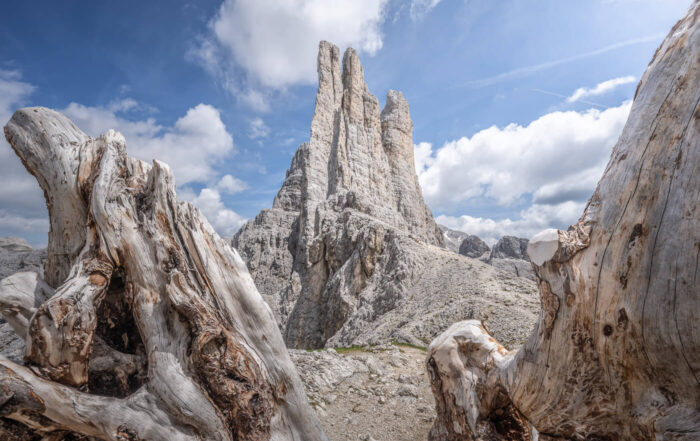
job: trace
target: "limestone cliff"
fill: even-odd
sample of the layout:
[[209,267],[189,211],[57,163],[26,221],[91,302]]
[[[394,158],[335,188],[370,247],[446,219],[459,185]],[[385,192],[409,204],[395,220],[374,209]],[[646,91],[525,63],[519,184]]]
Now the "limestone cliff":
[[[290,347],[314,347],[378,342],[394,339],[419,343],[432,337],[450,322],[425,325],[424,318],[414,319],[418,297],[446,300],[433,306],[437,314],[450,303],[446,299],[457,294],[459,288],[433,292],[445,283],[429,283],[428,273],[440,281],[454,278],[428,267],[438,261],[456,259],[463,265],[479,265],[445,253],[443,235],[423,199],[414,168],[412,126],[408,103],[400,92],[388,91],[385,108],[381,112],[378,100],[369,92],[359,58],[353,49],[346,50],[341,65],[339,48],[321,41],[318,58],[319,84],[309,142],[301,145],[293,158],[285,180],[270,209],[262,211],[236,234],[232,242],[246,261],[257,286],[275,313]],[[468,316],[470,310],[465,306],[463,310],[452,310],[449,317]],[[423,293],[415,293],[414,288],[421,279],[428,285]],[[472,284],[478,277],[457,284],[463,287]],[[473,270],[455,268],[458,273],[471,274]]]

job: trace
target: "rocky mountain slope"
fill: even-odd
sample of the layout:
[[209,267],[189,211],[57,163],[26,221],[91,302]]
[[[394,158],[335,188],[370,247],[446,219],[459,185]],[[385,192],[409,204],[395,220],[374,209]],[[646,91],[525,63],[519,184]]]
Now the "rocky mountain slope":
[[438,225],[442,232],[446,247],[449,250],[471,258],[477,259],[503,270],[531,280],[537,281],[527,251],[528,239],[511,236],[504,236],[496,243],[492,250],[480,237]]
[[444,237],[424,202],[414,168],[412,126],[408,104],[400,92],[388,91],[384,110],[365,84],[362,66],[355,50],[347,49],[341,67],[339,48],[323,41],[319,48],[318,64],[319,84],[309,142],[302,145],[295,154],[285,180],[270,209],[264,210],[237,233],[232,242],[246,262],[258,288],[275,314],[289,347],[311,348],[383,343],[393,340],[416,344],[425,344],[456,320],[472,317],[482,319],[498,316],[502,318],[493,332],[514,343],[521,342],[534,324],[538,306],[533,283],[446,250]]
[[[43,274],[43,265],[46,258],[46,249],[34,249],[23,239],[15,237],[0,237],[0,279],[3,279],[11,275],[21,271],[33,271],[39,274]],[[21,339],[17,337],[9,323],[3,318],[2,310],[0,310],[0,353],[14,360],[22,360],[24,353],[24,343]],[[0,280],[0,284],[6,283]]]
[[536,277],[527,252],[528,239],[525,239],[512,236],[504,236],[494,245],[485,261],[491,265],[496,267],[513,273],[518,276],[527,278],[536,282]]
[[34,250],[24,239],[13,237],[0,237],[0,279],[4,278],[18,271],[36,271],[40,273],[43,271],[43,263],[46,258],[46,249],[40,249]]
[[459,246],[458,253],[465,256],[473,258],[482,258],[483,256],[487,256],[490,251],[490,249],[488,245],[476,235],[465,235],[465,237]]
[[445,226],[438,224],[438,228],[439,228],[443,235],[443,239],[445,244],[445,248],[458,254],[460,246],[463,242],[469,235],[463,232],[451,229]]

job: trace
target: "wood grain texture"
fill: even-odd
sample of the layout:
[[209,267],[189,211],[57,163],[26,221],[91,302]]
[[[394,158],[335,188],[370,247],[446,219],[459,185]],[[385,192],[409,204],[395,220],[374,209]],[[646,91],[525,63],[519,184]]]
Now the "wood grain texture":
[[94,139],[83,134],[65,116],[45,108],[19,109],[4,129],[9,143],[45,191],[51,222],[45,284],[37,274],[16,275],[0,284],[0,309],[27,344],[24,367],[0,357],[0,416],[19,422],[42,435],[67,433],[109,440],[325,440],[287,351],[272,314],[261,297],[238,253],[219,237],[195,206],[177,201],[173,176],[168,166],[156,160],[152,165],[127,157],[124,137],[112,130]]
[[[537,268],[542,308],[538,326],[520,351],[506,355],[490,347],[495,344],[484,329],[474,324],[453,327],[433,342],[428,359],[438,402],[452,402],[460,396],[474,398],[455,402],[458,408],[445,407],[439,414],[432,439],[479,440],[480,425],[487,424],[496,404],[478,389],[483,383],[505,391],[514,408],[540,432],[540,440],[700,440],[700,286],[699,281],[700,219],[700,5],[696,0],[658,49],[639,84],[630,116],[602,177],[579,222],[567,231],[559,231],[557,246]],[[534,243],[540,255],[550,247]],[[470,344],[463,344],[467,327]],[[529,430],[522,428],[524,440]],[[466,376],[470,382],[457,381]]]

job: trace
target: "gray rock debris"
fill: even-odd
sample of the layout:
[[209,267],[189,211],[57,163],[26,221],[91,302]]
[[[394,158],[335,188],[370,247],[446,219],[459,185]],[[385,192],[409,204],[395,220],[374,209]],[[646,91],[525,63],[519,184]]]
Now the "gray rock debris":
[[[414,168],[412,128],[408,104],[400,92],[389,91],[383,111],[364,81],[363,69],[354,49],[346,50],[341,67],[339,48],[321,41],[318,59],[319,85],[309,141],[299,147],[271,209],[263,210],[235,235],[232,242],[246,262],[258,288],[273,311],[290,347],[309,348],[374,344],[393,340],[424,345],[455,321],[471,317],[486,319],[498,315],[507,317],[503,324],[494,324],[494,333],[516,345],[528,335],[536,317],[538,306],[534,285],[511,277],[480,263],[446,251],[443,236],[423,199]],[[518,285],[518,296],[504,286]],[[503,306],[503,299],[508,299],[511,306]]]
[[528,239],[520,238],[512,236],[503,236],[492,248],[487,262],[491,265],[506,271],[512,272],[518,276],[527,278],[536,282],[536,277],[529,257],[527,253]]
[[460,246],[463,242],[469,235],[463,232],[455,230],[449,229],[448,227],[438,224],[438,226],[442,233],[445,244],[445,248],[456,253],[459,253]]
[[469,235],[465,234],[465,236],[459,247],[458,253],[467,257],[476,258],[480,258],[490,251],[490,249],[488,245],[476,235]]
[[494,245],[491,251],[490,258],[511,258],[525,260],[529,260],[527,252],[528,239],[520,238],[513,236],[504,236]]
[[[46,258],[46,250],[42,249],[34,250],[24,239],[13,237],[0,237],[0,279],[3,279],[19,271],[34,271],[40,274],[43,274],[43,264]],[[18,362],[22,361],[24,353],[24,343],[15,333],[11,327],[0,314],[0,353],[13,360]]]
[[291,357],[295,364],[304,384],[309,399],[315,409],[325,433],[334,441],[357,440],[393,441],[424,441],[435,417],[434,403],[425,369],[425,351],[415,348],[384,345],[380,347],[349,350],[339,353],[332,349],[316,351],[290,350]]
[[34,249],[23,238],[15,237],[0,237],[0,250],[12,252],[22,252],[31,251]]
[[13,237],[0,237],[0,280],[19,271],[35,271],[42,275],[43,271],[43,265],[46,258],[46,249],[40,249],[34,250],[24,239]]

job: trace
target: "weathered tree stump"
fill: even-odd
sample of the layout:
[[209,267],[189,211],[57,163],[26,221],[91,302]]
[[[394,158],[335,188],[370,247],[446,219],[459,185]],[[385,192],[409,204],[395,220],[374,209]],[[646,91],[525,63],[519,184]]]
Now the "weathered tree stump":
[[515,353],[507,353],[478,322],[464,322],[453,326],[431,344],[427,363],[439,414],[431,433],[431,440],[532,439],[529,424],[539,431],[539,440],[700,440],[700,132],[700,5],[696,0],[685,17],[676,24],[655,55],[639,84],[630,116],[603,175],[579,222],[567,231],[548,231],[531,240],[529,250],[539,280],[542,308],[539,323],[526,344]]
[[0,433],[18,431],[17,421],[43,439],[61,439],[64,434],[111,440],[325,440],[271,313],[258,292],[239,254],[220,238],[197,209],[190,204],[177,201],[173,176],[168,166],[155,160],[152,165],[126,156],[124,138],[112,130],[94,139],[79,131],[65,116],[46,108],[28,108],[17,111],[5,128],[6,137],[28,171],[36,177],[46,196],[51,226],[44,282],[35,273],[18,273],[0,283],[0,310],[26,344],[25,367],[0,356]]

